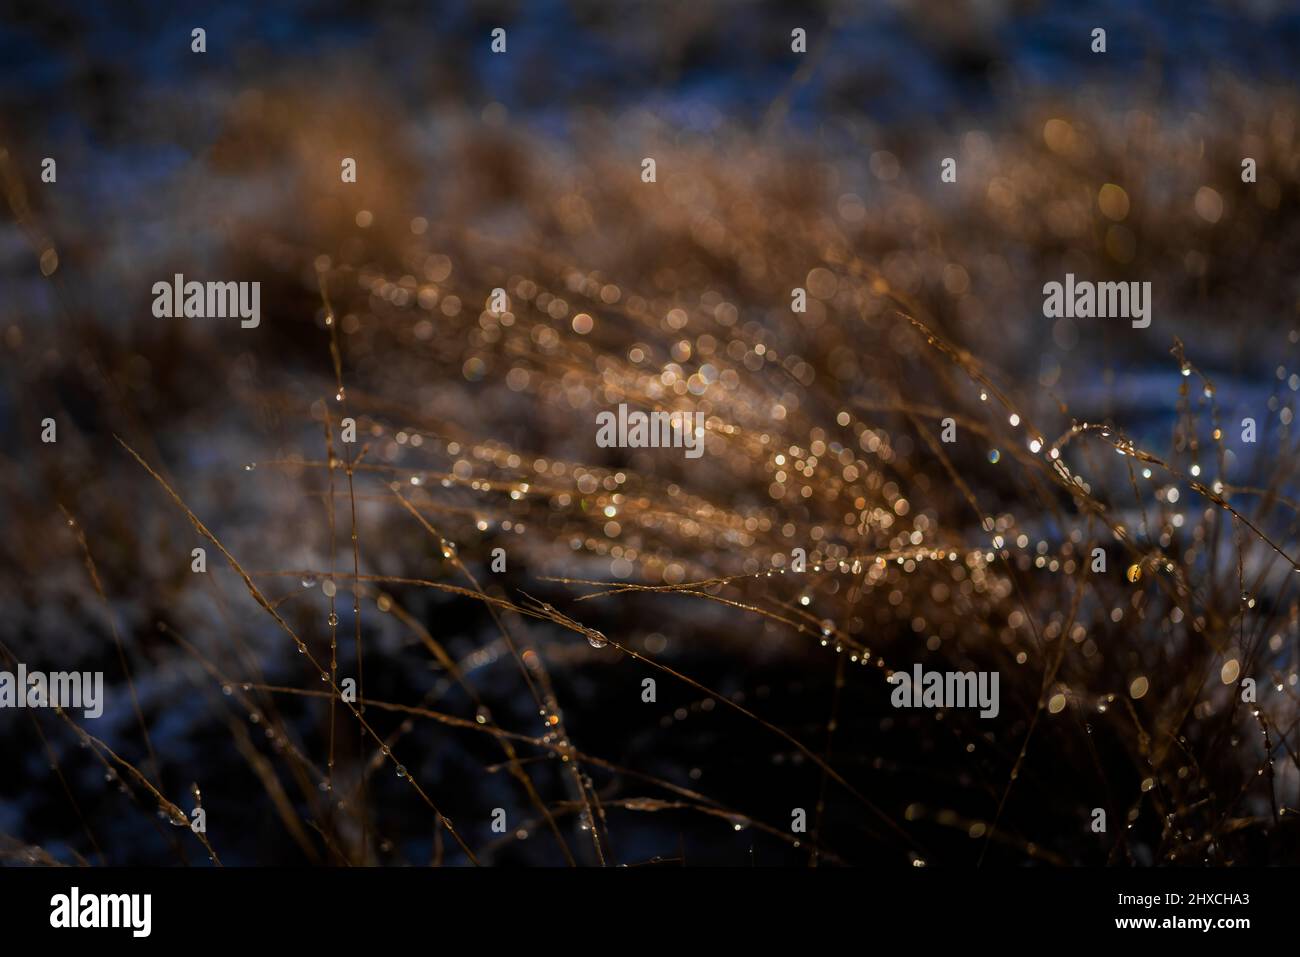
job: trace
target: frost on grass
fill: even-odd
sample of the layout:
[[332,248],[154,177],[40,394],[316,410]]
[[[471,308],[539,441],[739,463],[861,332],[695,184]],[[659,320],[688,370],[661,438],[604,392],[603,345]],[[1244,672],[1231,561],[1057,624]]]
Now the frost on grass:
[[[336,185],[338,138],[382,122],[339,102],[328,125],[296,116],[290,87],[232,114],[219,162],[266,202],[229,210],[225,272],[264,283],[259,330],[147,320],[147,311],[88,296],[64,258],[65,304],[46,303],[53,327],[8,334],[3,360],[18,421],[58,415],[58,445],[16,436],[4,458],[3,658],[104,668],[114,689],[102,722],[42,713],[6,723],[3,740],[24,766],[22,792],[4,783],[3,857],[28,862],[692,864],[1294,863],[1298,775],[1297,663],[1294,289],[1283,281],[1296,251],[1295,103],[1224,95],[1204,119],[1069,114],[1044,102],[960,143],[958,184],[940,184],[917,147],[834,164],[735,133],[696,149],[653,127],[591,125],[585,140],[539,151],[532,140],[466,120],[361,157],[357,183]],[[1040,287],[1068,270],[1142,277],[1160,291],[1152,328],[1043,319]],[[1000,673],[1000,716],[891,709],[887,676],[914,666]],[[596,446],[596,413],[618,407],[705,414],[705,454]],[[1243,138],[1268,174],[1252,191],[1235,176]],[[51,227],[9,184],[10,207],[31,236]],[[1232,216],[1216,226],[1192,197],[1209,181]],[[204,271],[154,249],[153,272]],[[1121,171],[1161,162],[1149,188]],[[637,175],[647,152],[658,160],[654,184]],[[1240,441],[1245,416],[1259,423],[1256,443]],[[191,572],[192,548],[206,549],[207,572]],[[807,311],[790,311],[793,288],[807,290]]]

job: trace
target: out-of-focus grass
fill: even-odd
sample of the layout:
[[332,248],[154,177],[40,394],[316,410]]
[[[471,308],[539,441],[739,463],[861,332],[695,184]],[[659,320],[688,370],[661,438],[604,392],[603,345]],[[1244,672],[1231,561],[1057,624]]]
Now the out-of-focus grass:
[[[467,863],[822,862],[1266,863],[1295,861],[1297,640],[1294,447],[1297,155],[1294,99],[1226,88],[1200,117],[1082,111],[1038,101],[954,142],[878,142],[855,157],[733,131],[683,143],[645,119],[592,119],[577,140],[552,142],[475,115],[413,127],[364,97],[334,99],[288,84],[232,103],[220,141],[185,190],[141,205],[164,237],[210,222],[224,239],[210,248],[119,249],[107,235],[62,250],[50,279],[30,280],[0,352],[15,438],[2,461],[4,646],[29,664],[106,669],[116,684],[106,717],[83,734],[49,714],[6,721],[3,739],[25,771],[0,787],[15,856],[155,863],[208,852],[166,824],[200,784],[212,848],[227,862]],[[893,711],[885,675],[914,663],[1002,673],[1001,716]],[[261,328],[150,317],[148,287],[173,274],[263,281]],[[1153,326],[1043,319],[1040,286],[1066,273],[1154,283]],[[597,449],[595,412],[619,404],[707,413],[707,454]],[[12,164],[7,195],[31,242],[31,275],[66,214],[22,205]],[[365,713],[336,700],[342,677],[359,679]],[[359,157],[359,183],[338,183],[339,156]],[[59,444],[42,446],[36,422],[58,418]],[[209,574],[190,574],[190,548],[208,547]],[[958,184],[937,182],[942,156],[958,158]],[[1259,183],[1240,183],[1240,156],[1258,160]],[[114,648],[121,634],[141,719]],[[807,314],[790,313],[792,287],[810,291]],[[794,807],[809,811],[809,834],[789,833]],[[958,422],[956,445],[936,441],[944,416]],[[1260,424],[1255,447],[1239,442],[1245,415]],[[645,155],[658,160],[658,183],[639,182]],[[356,418],[358,443],[341,443],[342,418]],[[1108,810],[1108,834],[1088,830],[1097,807]],[[1258,703],[1242,704],[1243,677],[1257,681]],[[504,314],[487,307],[495,287],[510,298]],[[792,549],[807,550],[808,571],[790,570]],[[1107,572],[1091,573],[1093,548],[1106,550]],[[654,705],[640,699],[646,677],[659,682]],[[495,807],[506,809],[507,833],[490,830]]]

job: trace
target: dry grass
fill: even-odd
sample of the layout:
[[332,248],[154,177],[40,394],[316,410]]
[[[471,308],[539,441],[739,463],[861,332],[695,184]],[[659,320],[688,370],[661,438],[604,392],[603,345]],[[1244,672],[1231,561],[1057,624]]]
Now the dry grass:
[[[125,861],[167,861],[229,848],[240,863],[1096,863],[1294,863],[1299,777],[1294,410],[1296,190],[1295,103],[1226,92],[1206,117],[1068,115],[1044,103],[961,143],[959,185],[930,183],[939,143],[832,166],[737,134],[683,147],[646,129],[593,122],[588,141],[549,148],[476,122],[451,125],[431,147],[404,136],[380,150],[384,118],[335,103],[330,126],[296,116],[291,88],[235,114],[214,163],[228,176],[285,184],[270,208],[232,211],[221,223],[238,250],[216,274],[264,281],[261,330],[142,320],[130,292],[121,308],[82,306],[74,285],[93,252],[61,256],[57,331],[19,322],[2,355],[17,422],[59,417],[60,443],[42,448],[26,427],[0,469],[9,538],[3,556],[12,655],[52,667],[100,664],[132,705],[102,738],[70,716],[38,715],[13,744],[46,743],[49,771],[27,785],[60,807],[0,849],[9,858]],[[1145,332],[1099,322],[1054,331],[1039,312],[1041,283],[1067,271],[1154,281],[1157,317]],[[914,663],[1001,672],[1002,715],[893,711],[885,676]],[[706,412],[707,454],[596,449],[595,412],[622,404]],[[332,182],[329,162],[355,121],[375,146],[356,190]],[[142,832],[128,819],[184,816],[201,784],[209,834]],[[1130,213],[1111,222],[1095,202],[1103,182],[1123,185]],[[1189,199],[1210,182],[1227,212],[1211,226]],[[33,238],[47,233],[10,180],[11,208]],[[1235,175],[1243,147],[1259,160],[1262,182],[1248,188]],[[207,576],[189,574],[189,549],[203,544],[211,557]],[[638,182],[641,154],[658,158],[659,183]],[[791,287],[809,288],[809,313],[790,313]],[[1255,447],[1237,441],[1246,414],[1260,423]],[[790,833],[790,808],[808,810],[808,833]],[[958,422],[956,445],[937,441],[944,416]],[[1108,811],[1108,834],[1090,833],[1092,808]],[[344,676],[361,689],[355,707],[338,696]],[[507,810],[508,833],[490,831],[492,808]],[[356,418],[358,443],[341,442],[342,418]],[[486,306],[498,286],[510,296],[504,315]],[[641,703],[645,677],[658,680],[659,702]],[[491,572],[492,548],[505,548],[508,572]],[[1242,704],[1243,678],[1257,681],[1258,703]],[[807,550],[807,572],[790,570],[793,548]],[[1095,547],[1108,554],[1105,574],[1090,571]]]

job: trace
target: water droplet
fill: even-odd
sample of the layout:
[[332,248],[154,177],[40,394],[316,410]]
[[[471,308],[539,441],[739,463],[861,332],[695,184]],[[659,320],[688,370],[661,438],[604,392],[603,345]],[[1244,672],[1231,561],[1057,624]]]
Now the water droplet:
[[317,583],[316,577],[312,575],[308,575],[301,578],[301,586],[306,589],[314,588]]
[[337,614],[333,612],[331,612],[328,617],[327,621],[330,626],[336,626],[339,620]]
[[996,464],[1000,461],[1000,451],[997,449],[991,449],[988,454],[988,459],[991,463]]
[[342,402],[345,396],[345,390],[341,387],[337,392],[335,398],[337,402]]
[[604,635],[598,631],[591,630],[587,632],[587,639],[590,646],[596,649],[600,649],[606,646],[608,642]]
[[256,462],[249,462],[243,466],[245,472],[250,472],[256,469]]
[[407,771],[404,766],[399,764],[396,768],[396,773],[397,777],[402,778],[407,778]]
[[475,719],[478,724],[483,725],[489,721],[491,717],[489,710],[485,707],[480,706],[476,711]]

